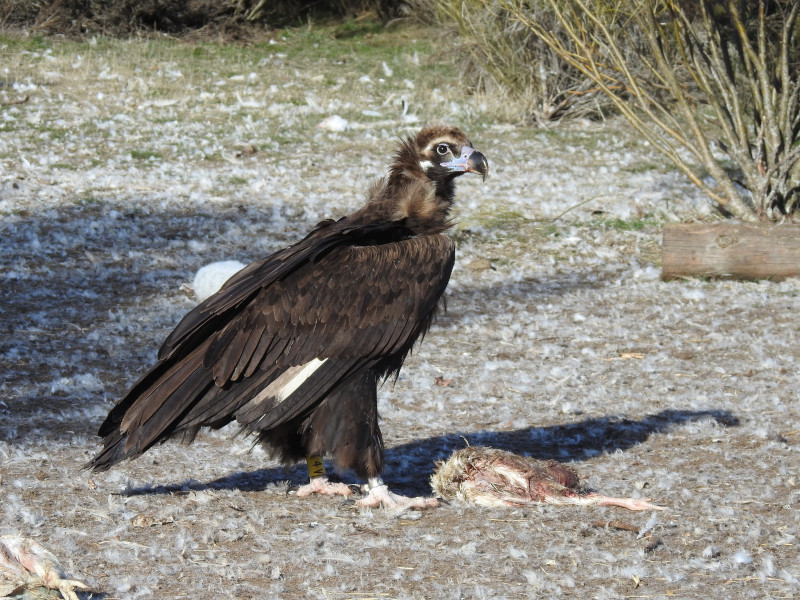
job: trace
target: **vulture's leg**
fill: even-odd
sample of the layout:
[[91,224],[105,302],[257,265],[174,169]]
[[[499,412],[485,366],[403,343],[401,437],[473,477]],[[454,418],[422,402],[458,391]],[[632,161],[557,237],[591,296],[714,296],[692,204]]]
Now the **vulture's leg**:
[[[308,454],[322,454],[325,450],[332,454],[339,468],[355,471],[358,476],[367,480],[366,496],[357,501],[356,505],[364,507],[411,508],[425,508],[438,506],[438,501],[432,498],[407,498],[390,492],[379,476],[383,469],[383,440],[378,424],[377,397],[377,374],[370,370],[364,370],[353,375],[325,398],[304,423],[303,447]],[[302,487],[297,495],[307,495],[322,489],[322,493],[345,494],[344,489],[349,487],[342,484],[332,484],[326,480],[317,482],[315,475],[324,476],[324,464],[320,472],[309,462],[310,483]]]
[[428,497],[407,497],[392,493],[388,490],[388,486],[384,483],[380,477],[369,478],[368,484],[364,487],[367,489],[367,494],[356,502],[356,506],[376,508],[382,506],[391,509],[409,509],[413,508],[418,509],[435,508],[441,504],[436,498]]
[[326,495],[337,495],[348,496],[353,493],[352,489],[347,485],[343,483],[330,482],[326,475],[324,461],[321,456],[310,456],[306,458],[309,472],[310,481],[309,483],[299,487],[296,493],[297,497],[306,497],[316,493]]

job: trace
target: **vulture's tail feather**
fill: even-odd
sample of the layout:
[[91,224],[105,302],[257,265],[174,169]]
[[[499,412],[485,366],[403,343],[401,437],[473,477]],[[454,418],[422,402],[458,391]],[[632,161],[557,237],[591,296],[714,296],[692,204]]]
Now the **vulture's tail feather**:
[[169,360],[160,362],[136,384],[111,412],[100,428],[99,434],[104,437],[104,449],[85,466],[97,471],[106,470],[123,460],[137,457],[155,444],[181,432],[191,438],[198,427],[182,426],[183,417],[202,398],[212,391],[214,386],[211,373],[202,366],[202,346],[179,362],[171,364]]

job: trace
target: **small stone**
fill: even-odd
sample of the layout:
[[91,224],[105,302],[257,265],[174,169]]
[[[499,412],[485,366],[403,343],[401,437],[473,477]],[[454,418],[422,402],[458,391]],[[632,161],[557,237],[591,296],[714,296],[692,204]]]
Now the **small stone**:
[[131,523],[134,527],[145,528],[154,525],[155,521],[152,517],[148,515],[138,514],[132,519]]
[[487,270],[491,268],[491,263],[488,259],[484,258],[476,258],[467,264],[467,268],[473,271],[482,271]]

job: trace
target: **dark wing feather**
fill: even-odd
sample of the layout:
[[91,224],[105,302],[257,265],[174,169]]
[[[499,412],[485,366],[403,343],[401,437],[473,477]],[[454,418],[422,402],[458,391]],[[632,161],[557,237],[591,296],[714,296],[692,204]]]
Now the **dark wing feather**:
[[[205,300],[186,315],[169,335],[159,350],[159,359],[164,359],[187,348],[191,349],[219,330],[219,322],[228,322],[230,314],[235,314],[250,302],[256,294],[307,264],[320,261],[328,252],[337,247],[365,243],[374,243],[373,240],[408,234],[401,222],[386,222],[364,225],[352,224],[343,219],[337,222],[329,220],[322,223],[301,241],[262,260],[250,264],[231,277],[218,292]],[[289,298],[274,296],[270,306],[288,308],[282,304],[291,302]]]
[[396,352],[407,342],[412,330],[419,334],[426,327],[449,279],[453,256],[452,242],[444,236],[428,236],[380,245],[340,247],[328,254],[324,260],[307,265],[259,292],[211,341],[203,362],[205,366],[213,370],[217,386],[235,380],[236,366],[247,365],[252,370],[257,349],[270,345],[280,349],[280,356],[270,350],[258,365],[262,368],[285,368],[303,364],[314,358],[378,357]]
[[[108,468],[123,458],[137,456],[153,444],[180,432],[191,436],[202,425],[220,426],[235,418],[246,427],[257,430],[269,429],[305,413],[353,373],[368,367],[383,375],[398,370],[416,338],[427,329],[448,281],[454,260],[454,244],[446,236],[432,235],[381,244],[374,243],[383,236],[399,237],[396,223],[347,228],[336,224],[322,228],[296,245],[248,267],[228,281],[222,290],[189,313],[168,337],[160,352],[161,360],[131,390],[111,412],[99,431],[105,438],[105,448],[91,464],[98,469]],[[305,383],[276,407],[274,398],[259,398],[259,393],[289,368],[305,364],[315,358],[328,360]]]
[[[271,409],[273,413],[255,422],[252,403],[235,416],[241,423],[261,429],[276,426],[300,414],[317,402],[336,384],[358,370],[371,368],[384,375],[398,369],[414,341],[429,325],[436,307],[449,279],[454,253],[452,242],[444,236],[427,236],[376,246],[344,247],[331,252],[327,258],[279,282],[282,296],[298,300],[282,311],[270,311],[262,322],[252,319],[245,312],[238,317],[244,325],[258,323],[263,329],[248,334],[287,341],[292,345],[277,356],[268,353],[259,366],[260,370],[276,368],[280,371],[307,363],[315,358],[328,361],[290,399]],[[215,360],[220,364],[229,364],[228,355],[250,362],[234,341]],[[255,297],[247,312],[262,313],[261,297]],[[333,265],[347,266],[338,270]],[[338,271],[329,278],[329,271]],[[325,384],[313,389],[321,381]]]

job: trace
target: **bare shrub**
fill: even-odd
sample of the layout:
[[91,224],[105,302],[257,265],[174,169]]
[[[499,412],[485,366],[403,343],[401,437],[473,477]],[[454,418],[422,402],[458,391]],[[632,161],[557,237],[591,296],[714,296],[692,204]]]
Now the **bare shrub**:
[[[533,20],[567,43],[567,35],[555,13],[545,0],[526,2],[526,21],[516,17],[512,7],[496,0],[443,0],[435,4],[436,17],[439,22],[456,27],[462,38],[461,47],[469,57],[463,70],[467,83],[473,87],[487,92],[506,105],[511,105],[521,117],[543,123],[567,117],[598,116],[611,105],[592,82],[526,25],[527,19]],[[421,12],[426,3],[417,0],[413,6],[415,11]]]
[[402,13],[403,0],[321,0],[314,2],[298,2],[294,0],[233,0],[222,2],[215,0],[5,0],[0,3],[0,25],[22,27],[46,33],[58,33],[69,34],[91,32],[120,35],[143,31],[178,33],[209,27],[217,30],[227,28],[245,28],[254,25],[280,26],[300,23],[312,16],[343,18],[371,11],[386,23]]
[[589,78],[649,142],[673,161],[724,213],[748,220],[776,220],[797,210],[798,180],[796,169],[800,152],[800,83],[796,29],[800,4],[797,0],[748,3],[735,0],[700,0],[691,3],[672,0],[619,0],[615,10],[600,10],[597,3],[584,0],[547,0],[567,37],[535,19],[529,0],[499,0],[499,4],[566,62]]
[[[35,31],[47,31],[59,29],[69,22],[72,12],[69,0],[65,4],[63,0],[10,0],[0,3],[0,26],[18,25],[22,24]],[[80,2],[81,6],[86,3]]]

